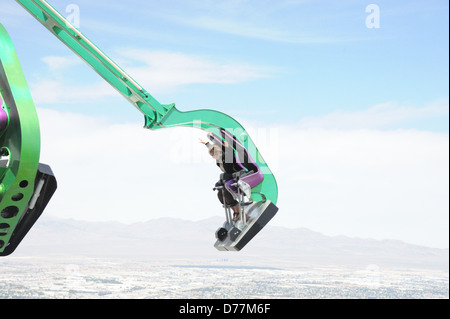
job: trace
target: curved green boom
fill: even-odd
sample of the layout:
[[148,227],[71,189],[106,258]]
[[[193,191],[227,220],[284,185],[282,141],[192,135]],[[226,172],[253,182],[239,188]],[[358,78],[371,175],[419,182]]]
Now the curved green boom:
[[[245,147],[264,175],[264,180],[252,189],[252,197],[254,201],[269,200],[276,205],[278,194],[278,190],[275,178],[253,142],[243,127],[231,117],[223,113],[212,110],[198,110],[182,112],[175,108],[175,104],[161,104],[144,89],[103,52],[98,48],[55,9],[44,0],[15,0],[52,33],[88,64],[141,112],[145,118],[145,128],[156,129],[180,126],[198,128],[212,133],[217,136],[221,136],[220,131],[225,130],[234,136]],[[35,143],[35,150],[30,152],[39,158],[39,146]],[[35,122],[27,126],[38,130],[37,117]],[[27,116],[31,117],[35,112],[33,107],[29,107],[33,109]],[[31,97],[27,96],[28,103],[32,103]],[[33,158],[33,162],[36,166],[37,161]],[[35,136],[39,137],[39,130]],[[7,43],[6,47],[10,47]]]

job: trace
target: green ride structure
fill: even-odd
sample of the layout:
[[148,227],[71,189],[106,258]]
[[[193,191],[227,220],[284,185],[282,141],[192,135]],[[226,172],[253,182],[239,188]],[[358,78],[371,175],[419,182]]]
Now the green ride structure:
[[[182,112],[177,109],[174,104],[161,104],[47,2],[43,0],[15,0],[77,55],[90,66],[143,114],[145,121],[145,128],[153,130],[181,126],[204,130],[210,139],[210,146],[214,145],[219,147],[230,161],[241,168],[229,182],[222,185],[216,185],[215,189],[221,188],[231,193],[239,205],[239,218],[232,218],[231,209],[224,203],[226,221],[216,232],[216,241],[214,245],[218,250],[240,250],[266,225],[279,210],[276,206],[278,195],[277,183],[272,173],[250,137],[241,124],[228,115],[218,111],[205,109]],[[49,166],[39,163],[40,145],[40,133],[37,113],[16,53],[12,42],[7,32],[0,23],[0,213],[0,257],[11,254],[41,214],[56,189],[56,180]]]
[[5,29],[0,24],[0,256],[8,255],[12,253],[41,214],[56,189],[56,180],[49,166],[39,163],[40,149],[40,132],[37,114],[15,50],[11,40]]

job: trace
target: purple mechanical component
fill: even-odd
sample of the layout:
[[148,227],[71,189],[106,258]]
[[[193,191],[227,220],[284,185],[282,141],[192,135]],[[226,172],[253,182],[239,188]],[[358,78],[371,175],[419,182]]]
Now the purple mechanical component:
[[1,132],[7,127],[8,121],[8,116],[5,110],[4,111],[2,107],[3,105],[3,101],[0,95],[0,132]]
[[[237,164],[244,170],[246,169],[245,165],[240,159],[238,153],[245,158],[247,158],[247,162],[253,166],[258,170],[251,174],[241,177],[240,179],[248,184],[252,188],[259,184],[263,181],[264,177],[260,169],[256,163],[242,144],[241,144],[229,133],[226,130],[222,129],[221,132],[225,140],[236,149],[236,153],[234,155]],[[208,134],[209,139],[213,141],[216,145],[222,145],[223,143],[218,137],[213,134]],[[228,184],[230,189],[237,193],[237,189]]]
[[236,194],[238,193],[238,191],[237,187],[231,185],[235,183],[235,181],[234,180],[230,180],[226,182],[226,188],[232,191]]
[[[248,163],[252,164],[257,170],[257,171],[251,174],[241,177],[240,179],[248,184],[252,188],[259,184],[264,180],[264,176],[256,163],[250,155],[245,147],[236,140],[231,134],[224,130],[221,130],[221,132],[226,138],[231,139],[233,145],[236,149],[240,149],[243,153],[242,156],[246,157]],[[244,164],[240,161],[239,156],[236,156],[236,159],[239,165],[244,168]],[[236,153],[240,153],[239,151]]]

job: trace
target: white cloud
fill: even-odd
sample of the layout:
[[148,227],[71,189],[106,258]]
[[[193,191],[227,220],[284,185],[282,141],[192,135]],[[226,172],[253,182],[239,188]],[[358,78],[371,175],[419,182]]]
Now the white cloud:
[[302,44],[333,43],[360,40],[353,37],[322,36],[317,30],[322,28],[324,23],[322,23],[331,17],[325,15],[315,27],[311,28],[311,17],[303,10],[298,10],[299,14],[292,15],[293,10],[297,10],[299,6],[310,1],[196,1],[184,2],[175,8],[158,16],[179,24],[205,29],[241,37],[281,43]]
[[[30,82],[30,87],[32,95],[35,101],[36,105],[47,104],[76,103],[84,104],[88,101],[98,101],[108,97],[117,96],[118,93],[105,81],[101,81],[90,83],[86,80],[89,76],[79,78],[75,77],[75,73],[80,66],[84,66],[84,62],[77,56],[46,56],[40,60],[44,62],[46,72],[35,76],[35,81]],[[77,78],[76,82],[73,78]]]
[[376,105],[366,110],[356,111],[336,111],[325,116],[313,117],[305,117],[300,122],[300,127],[305,128],[349,129],[370,129],[386,127],[393,124],[397,124],[404,121],[442,116],[447,118],[449,114],[449,99],[442,99],[431,103],[423,107],[415,107],[399,105],[398,103],[388,102]]
[[236,62],[226,63],[218,62],[205,57],[174,52],[162,51],[153,51],[133,49],[129,49],[120,51],[122,56],[130,61],[138,62],[142,64],[137,67],[128,67],[127,70],[140,83],[146,87],[152,88],[152,91],[161,92],[172,91],[186,85],[193,84],[206,84],[210,83],[225,84],[231,84],[244,82],[266,77],[268,72],[266,68],[246,64],[234,63]]
[[106,81],[89,84],[68,84],[56,79],[42,79],[37,82],[31,82],[30,89],[36,105],[45,104],[61,104],[62,102],[67,103],[86,103],[86,101],[98,101],[106,97],[114,96],[118,94]]
[[[139,83],[153,94],[161,94],[175,91],[186,85],[215,83],[220,84],[231,84],[244,82],[268,76],[269,69],[252,65],[230,62],[219,62],[203,57],[175,52],[126,49],[120,51],[118,60],[124,61],[120,65],[140,65],[124,67],[125,71]],[[74,68],[78,67],[81,61],[78,57],[69,57],[49,56],[42,59],[51,73],[44,77],[40,75],[37,80],[31,83],[31,90],[37,104],[58,103],[62,101],[81,102],[88,100],[98,100],[117,94],[104,80],[93,83],[86,83],[86,78],[81,78],[81,82],[71,83],[73,76],[69,76]]]
[[[175,216],[188,219],[196,219],[222,212],[220,207],[215,207],[216,200],[211,189],[218,177],[215,165],[208,156],[204,146],[199,143],[192,130],[176,129],[157,131],[149,131],[142,128],[142,123],[124,124],[112,124],[101,118],[94,117],[45,109],[38,109],[41,128],[42,141],[41,162],[50,164],[58,180],[58,189],[49,206],[48,213],[59,216],[87,220],[118,220],[124,222],[133,222],[168,216]],[[186,162],[186,154],[192,153],[192,148],[196,148],[196,154],[204,154],[199,157],[195,155],[190,162]]]
[[[271,224],[298,227],[305,227],[331,235],[343,235],[384,239],[391,238],[429,246],[448,247],[449,140],[448,134],[400,130],[395,131],[307,129],[283,126],[264,131],[252,130],[258,136],[251,135],[275,174],[279,188],[279,213]],[[48,214],[88,220],[117,220],[125,222],[141,221],[164,216],[198,219],[222,215],[222,209],[211,189],[220,172],[196,137],[205,133],[186,128],[149,131],[143,129],[141,124],[111,124],[103,119],[42,109],[39,109],[42,134],[42,161],[51,165],[58,179],[59,187],[47,211]],[[278,135],[279,143],[262,143],[272,131]]]
[[42,60],[52,72],[60,72],[72,67],[80,64],[83,63],[81,59],[79,57],[75,56],[66,57],[64,56],[49,56],[42,58]]
[[294,225],[302,224],[306,227],[332,235],[344,234],[354,236],[382,239],[391,238],[419,244],[442,247],[448,246],[448,242],[449,142],[448,134],[418,131],[338,130],[308,129],[291,128],[280,128],[280,148],[283,152],[280,156],[279,169],[275,171],[280,187],[280,207],[284,213],[280,213],[277,222],[286,224],[290,222]]
[[203,17],[191,18],[183,18],[178,20],[186,24],[211,30],[243,37],[268,41],[295,44],[321,44],[347,42],[360,41],[362,38],[348,37],[340,37],[322,36],[313,32],[309,32],[296,30],[294,31],[285,29],[275,26],[268,26],[269,17],[263,21],[257,22],[253,22],[240,18],[232,18],[224,19],[223,17],[201,16]]

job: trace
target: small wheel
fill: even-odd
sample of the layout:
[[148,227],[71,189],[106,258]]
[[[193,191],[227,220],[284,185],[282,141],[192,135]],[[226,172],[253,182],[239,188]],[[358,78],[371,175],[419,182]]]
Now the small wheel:
[[228,233],[228,231],[224,228],[222,227],[218,229],[215,234],[216,238],[220,241],[222,241],[227,237]]
[[228,234],[230,239],[233,241],[235,241],[238,236],[239,236],[241,232],[242,231],[235,227],[233,227],[229,232]]

